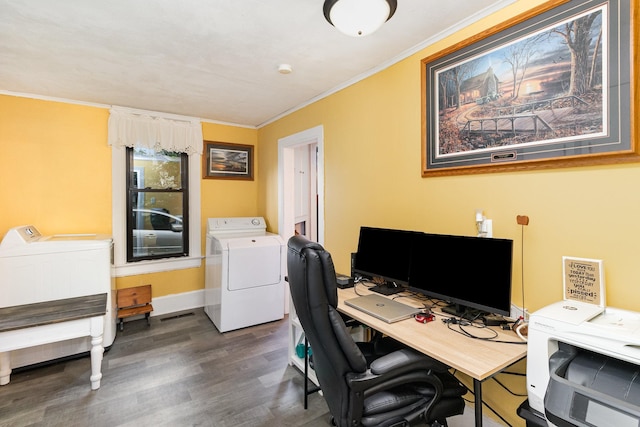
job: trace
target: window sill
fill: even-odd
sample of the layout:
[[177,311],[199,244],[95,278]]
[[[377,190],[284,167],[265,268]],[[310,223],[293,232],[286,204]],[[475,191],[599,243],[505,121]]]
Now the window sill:
[[121,277],[169,271],[201,267],[203,256],[191,256],[193,257],[175,258],[168,258],[159,260],[147,261],[140,261],[140,262],[124,264],[115,266],[115,277]]

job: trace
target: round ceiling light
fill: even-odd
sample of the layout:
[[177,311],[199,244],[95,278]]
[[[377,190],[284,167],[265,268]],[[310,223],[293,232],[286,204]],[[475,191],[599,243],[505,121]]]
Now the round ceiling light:
[[323,8],[325,19],[340,31],[350,36],[357,37],[365,36],[374,32],[393,16],[397,7],[397,0],[325,0]]
[[279,73],[284,74],[290,74],[292,71],[292,67],[290,64],[286,64],[282,63],[284,64],[280,64],[278,68]]

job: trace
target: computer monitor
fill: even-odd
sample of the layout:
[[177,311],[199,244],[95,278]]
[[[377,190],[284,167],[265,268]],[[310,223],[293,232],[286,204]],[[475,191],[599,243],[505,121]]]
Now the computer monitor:
[[513,241],[506,239],[483,238],[423,233],[416,238],[409,276],[409,285],[410,289],[452,304],[443,311],[461,316],[473,309],[488,313],[509,316],[511,309],[511,293]]
[[362,226],[360,230],[358,245],[353,267],[353,273],[372,279],[378,278],[377,282],[382,282],[371,288],[371,290],[388,295],[405,290],[408,283],[410,263],[414,238],[421,233],[410,231]]

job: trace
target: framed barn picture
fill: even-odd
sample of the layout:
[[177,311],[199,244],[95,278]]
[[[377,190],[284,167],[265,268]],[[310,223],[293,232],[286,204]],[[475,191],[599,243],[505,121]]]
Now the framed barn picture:
[[639,160],[637,119],[632,113],[637,102],[638,86],[632,74],[637,57],[638,25],[631,27],[631,17],[637,15],[638,2],[627,0],[552,0],[537,9],[422,60],[422,175],[427,176],[598,164]]

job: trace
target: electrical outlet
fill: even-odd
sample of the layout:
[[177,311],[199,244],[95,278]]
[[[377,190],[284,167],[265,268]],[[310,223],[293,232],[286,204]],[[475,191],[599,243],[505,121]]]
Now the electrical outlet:
[[482,209],[476,209],[475,217],[477,232],[477,237],[493,238],[493,227],[492,220],[485,217],[483,213]]
[[485,219],[483,222],[483,227],[484,237],[491,238],[493,237],[493,223],[491,219]]

